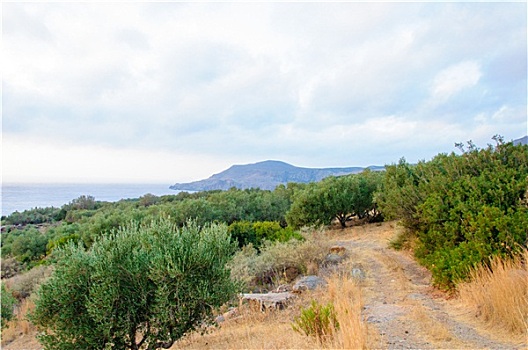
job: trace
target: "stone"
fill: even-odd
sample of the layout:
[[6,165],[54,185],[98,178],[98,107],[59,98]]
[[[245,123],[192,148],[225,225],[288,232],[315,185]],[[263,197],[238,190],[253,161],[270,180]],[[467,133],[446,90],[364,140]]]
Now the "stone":
[[278,286],[274,293],[280,293],[287,292],[291,291],[291,286],[287,284],[283,284],[279,286]]
[[353,268],[351,272],[351,275],[354,279],[359,280],[361,281],[365,279],[365,274],[363,270],[359,268]]
[[337,246],[332,246],[330,249],[330,253],[335,254],[345,254],[346,252],[346,248],[342,246],[338,246],[336,245]]
[[322,286],[326,285],[326,283],[324,279],[320,277],[313,275],[309,276],[302,277],[299,281],[298,281],[294,284],[293,289],[292,287],[293,292],[299,293],[306,290],[313,290],[320,286]]
[[245,294],[241,294],[240,298],[242,302],[247,301],[251,304],[256,304],[262,312],[266,309],[282,309],[286,307],[290,299],[295,298],[294,294],[287,292],[281,293],[273,293],[259,294],[255,293]]
[[227,312],[223,313],[222,317],[226,320],[232,319],[240,315],[237,308],[233,307],[231,307]]
[[215,322],[218,324],[225,322],[225,319],[223,315],[219,315],[215,318]]
[[326,265],[336,265],[340,263],[344,260],[343,256],[342,256],[338,254],[330,253],[332,254],[328,254],[325,258],[325,261],[324,261]]

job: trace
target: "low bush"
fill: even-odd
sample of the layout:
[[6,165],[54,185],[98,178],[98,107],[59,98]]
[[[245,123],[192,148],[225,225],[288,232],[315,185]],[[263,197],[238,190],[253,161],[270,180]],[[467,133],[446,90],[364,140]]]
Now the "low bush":
[[13,294],[17,299],[21,300],[26,298],[30,296],[36,290],[39,285],[43,282],[50,276],[52,268],[50,266],[40,265],[25,272],[26,273],[19,274],[7,280],[8,285]]
[[212,318],[212,308],[218,307],[231,299],[236,291],[225,263],[232,257],[236,246],[231,242],[225,225],[208,225],[201,227],[192,222],[181,228],[165,218],[146,224],[139,225],[133,222],[111,234],[97,239],[88,251],[80,244],[71,242],[56,252],[61,256],[55,265],[53,275],[39,288],[35,302],[35,309],[30,316],[31,321],[40,329],[39,339],[46,349],[144,349],[168,348],[177,339]]
[[304,236],[306,240],[302,241],[294,239],[284,242],[277,242],[265,241],[260,250],[260,253],[250,244],[244,247],[236,253],[229,265],[230,266],[233,278],[243,283],[244,287],[249,290],[271,289],[281,284],[290,282],[301,273],[305,273],[322,263],[329,249],[329,243],[322,239],[317,234],[313,233]]
[[16,300],[12,294],[5,286],[3,282],[0,283],[1,287],[1,296],[0,294],[1,302],[1,315],[0,321],[1,325],[0,327],[2,330],[8,327],[8,322],[13,319],[14,313],[14,307],[16,304]]
[[339,329],[339,325],[334,307],[332,303],[328,303],[323,305],[314,300],[312,300],[310,307],[301,310],[300,316],[296,317],[292,325],[293,329],[298,332],[306,335],[315,337],[319,341],[323,341],[333,336],[335,332]]
[[239,247],[242,247],[251,243],[258,250],[265,240],[272,241],[286,242],[292,239],[303,240],[304,238],[301,234],[290,227],[282,227],[279,222],[269,221],[259,221],[254,223],[247,221],[237,221],[228,226],[228,231],[234,240],[238,243]]

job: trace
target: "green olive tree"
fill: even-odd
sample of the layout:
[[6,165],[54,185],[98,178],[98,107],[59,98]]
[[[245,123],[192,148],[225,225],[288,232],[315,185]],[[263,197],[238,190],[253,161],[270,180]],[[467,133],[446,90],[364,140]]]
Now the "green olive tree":
[[336,177],[328,177],[318,183],[311,184],[304,189],[297,192],[294,196],[292,205],[286,217],[288,224],[294,227],[300,227],[306,225],[328,225],[335,219],[339,222],[342,228],[346,227],[346,223],[354,218],[370,220],[380,215],[373,200],[373,194],[381,183],[382,178],[382,174],[373,172],[367,170],[359,174],[355,174]]
[[57,263],[53,274],[41,287],[37,293],[36,306],[30,318],[42,332],[39,338],[46,349],[147,349],[168,348],[180,337],[210,319],[212,308],[227,302],[234,294],[235,288],[226,265],[237,246],[231,242],[226,225],[211,225],[200,227],[191,221],[181,229],[164,218],[144,225],[132,223],[110,235],[96,240],[89,251],[85,251],[82,246],[71,243],[60,250],[61,256]]

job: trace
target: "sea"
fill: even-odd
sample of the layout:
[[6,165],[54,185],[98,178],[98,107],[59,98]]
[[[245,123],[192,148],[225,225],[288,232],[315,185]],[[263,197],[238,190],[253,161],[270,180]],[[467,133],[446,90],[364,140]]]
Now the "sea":
[[1,189],[1,201],[2,205],[1,212],[2,216],[10,215],[16,211],[20,212],[38,207],[42,208],[47,207],[60,207],[83,195],[95,197],[95,201],[105,201],[114,202],[123,199],[131,199],[138,198],[146,194],[152,194],[157,196],[173,194],[174,195],[181,191],[170,190],[169,184],[57,184],[37,184],[3,183]]

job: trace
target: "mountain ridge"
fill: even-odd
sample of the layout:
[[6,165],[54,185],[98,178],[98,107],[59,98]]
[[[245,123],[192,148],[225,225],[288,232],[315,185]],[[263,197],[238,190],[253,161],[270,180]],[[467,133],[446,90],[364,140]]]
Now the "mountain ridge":
[[349,174],[358,173],[368,168],[374,171],[384,170],[385,166],[354,167],[332,168],[313,168],[297,167],[282,161],[272,160],[267,160],[255,163],[239,165],[233,165],[227,169],[206,179],[187,183],[177,183],[169,187],[174,190],[189,191],[226,190],[235,187],[240,189],[255,188],[259,188],[265,190],[273,190],[276,186],[290,182],[306,183],[319,181],[329,176],[340,176]]

